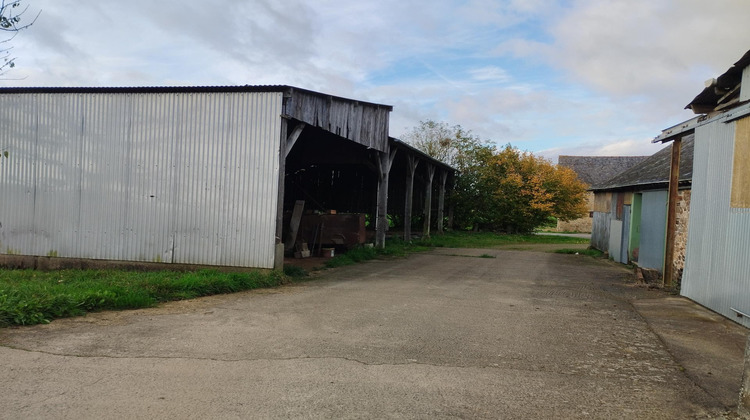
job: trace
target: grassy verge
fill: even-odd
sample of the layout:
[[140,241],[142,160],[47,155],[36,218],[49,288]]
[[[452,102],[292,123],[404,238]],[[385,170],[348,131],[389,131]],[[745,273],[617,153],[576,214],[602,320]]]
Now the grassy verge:
[[582,244],[589,243],[589,239],[572,237],[548,235],[518,235],[498,234],[490,232],[458,232],[454,231],[439,235],[435,235],[431,238],[422,242],[423,245],[439,247],[460,248],[491,248],[500,246],[530,244]]
[[[170,271],[144,272],[113,270],[66,270],[46,272],[27,270],[0,270],[0,326],[40,324],[58,318],[82,315],[91,311],[145,308],[163,302],[279,285],[288,277],[300,279],[307,275],[300,267],[288,266],[284,274],[273,272],[222,273],[216,270],[205,270],[187,273]],[[410,253],[428,250],[433,247],[484,248],[518,244],[577,244],[588,243],[586,239],[556,236],[520,235],[505,235],[483,232],[448,232],[429,239],[408,243],[398,239],[389,239],[385,249],[359,248],[336,256],[325,263],[328,268],[337,267],[389,256],[404,256]],[[492,258],[487,253],[480,258]],[[581,250],[570,250],[574,252],[587,253]]]
[[[572,237],[543,235],[516,235],[498,234],[490,232],[472,232],[452,231],[439,235],[435,235],[428,239],[423,239],[408,243],[396,238],[388,239],[386,248],[382,250],[371,248],[358,248],[336,256],[325,263],[326,268],[331,268],[349,265],[362,261],[370,260],[384,256],[404,256],[409,253],[425,251],[435,247],[458,248],[491,248],[512,245],[535,244],[585,244],[590,243],[588,239]],[[493,258],[489,254],[483,254],[481,258]]]
[[215,270],[206,270],[185,273],[168,271],[152,272],[142,272],[115,270],[67,270],[44,272],[29,270],[0,270],[0,326],[40,324],[58,318],[82,315],[88,312],[112,309],[129,309],[149,307],[163,302],[279,285],[285,279],[282,274],[274,272],[221,273]]
[[431,246],[421,241],[411,243],[407,243],[400,239],[393,239],[387,240],[387,244],[384,249],[370,248],[363,247],[350,250],[344,254],[340,254],[329,260],[325,264],[326,268],[331,268],[350,265],[363,261],[371,260],[376,258],[392,256],[399,257],[404,256],[410,253],[429,250]]

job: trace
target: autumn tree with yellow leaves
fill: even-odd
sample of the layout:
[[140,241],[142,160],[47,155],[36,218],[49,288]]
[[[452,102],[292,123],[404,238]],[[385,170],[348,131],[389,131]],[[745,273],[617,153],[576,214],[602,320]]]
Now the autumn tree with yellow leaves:
[[458,229],[491,230],[511,233],[532,231],[548,222],[551,217],[565,221],[582,217],[587,213],[586,200],[586,187],[571,169],[557,166],[545,159],[520,150],[509,144],[500,149],[495,148],[491,143],[484,141],[461,127],[430,121],[425,121],[405,135],[405,140],[426,153],[455,167],[459,172],[449,198],[454,214],[454,227]]
[[580,181],[571,169],[554,165],[545,159],[508,145],[491,155],[484,164],[477,167],[479,181],[477,188],[481,191],[479,195],[484,201],[482,210],[487,213],[481,222],[480,228],[505,231],[510,233],[521,232],[529,232],[544,224],[552,217],[563,220],[572,220],[586,215],[586,185]]

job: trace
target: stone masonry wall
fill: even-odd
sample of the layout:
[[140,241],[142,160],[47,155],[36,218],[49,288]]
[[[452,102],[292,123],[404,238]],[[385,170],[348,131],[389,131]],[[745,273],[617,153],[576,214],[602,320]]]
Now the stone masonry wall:
[[577,232],[590,233],[592,229],[592,218],[587,216],[586,217],[573,220],[568,222],[558,221],[556,232]]
[[676,211],[675,252],[673,266],[673,285],[680,285],[685,264],[685,257],[687,242],[689,214],[689,210],[691,195],[691,190],[683,190],[678,192],[678,199]]
[[[555,231],[560,232],[577,232],[590,233],[592,230],[593,220],[590,215],[587,215],[581,218],[565,222],[558,220]],[[586,198],[589,214],[594,211],[594,193],[589,191]]]

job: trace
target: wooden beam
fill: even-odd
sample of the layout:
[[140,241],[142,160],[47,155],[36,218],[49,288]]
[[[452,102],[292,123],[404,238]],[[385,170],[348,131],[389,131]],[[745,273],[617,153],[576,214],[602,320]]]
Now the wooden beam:
[[376,247],[381,249],[385,247],[385,239],[388,228],[387,208],[389,173],[396,154],[397,149],[394,148],[387,152],[378,152],[378,173],[379,177],[377,203],[376,226]]
[[431,216],[431,211],[432,207],[431,203],[432,199],[432,184],[434,176],[435,170],[435,166],[428,163],[426,168],[427,170],[427,182],[425,194],[425,204],[424,215],[425,217],[423,229],[423,238],[430,238]]
[[305,127],[305,123],[301,123],[296,125],[291,134],[287,138],[285,143],[284,154],[284,158],[288,157],[288,155],[292,149],[294,145],[300,136],[302,132]]
[[411,220],[413,204],[413,188],[415,171],[419,163],[419,161],[413,154],[407,155],[406,190],[405,202],[404,221],[404,241],[408,242],[411,241]]
[[444,231],[444,212],[445,194],[445,190],[448,173],[446,170],[440,170],[440,186],[438,203],[437,226],[437,230],[441,235]]
[[668,197],[666,236],[665,256],[663,274],[665,288],[670,288],[674,286],[673,275],[674,256],[676,232],[676,214],[678,194],[679,180],[680,153],[681,149],[681,138],[678,138],[673,141],[672,148]]
[[285,244],[285,253],[293,249],[296,241],[301,220],[302,215],[304,210],[305,202],[304,200],[296,200],[295,205],[290,222],[289,232],[287,240]]

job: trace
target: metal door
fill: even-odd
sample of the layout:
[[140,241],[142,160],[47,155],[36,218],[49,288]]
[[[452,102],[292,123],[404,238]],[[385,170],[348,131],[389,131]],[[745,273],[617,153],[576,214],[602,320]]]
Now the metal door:
[[622,219],[623,223],[621,242],[620,255],[620,262],[626,264],[629,262],[629,257],[628,253],[629,249],[629,243],[631,220],[631,205],[623,205]]

